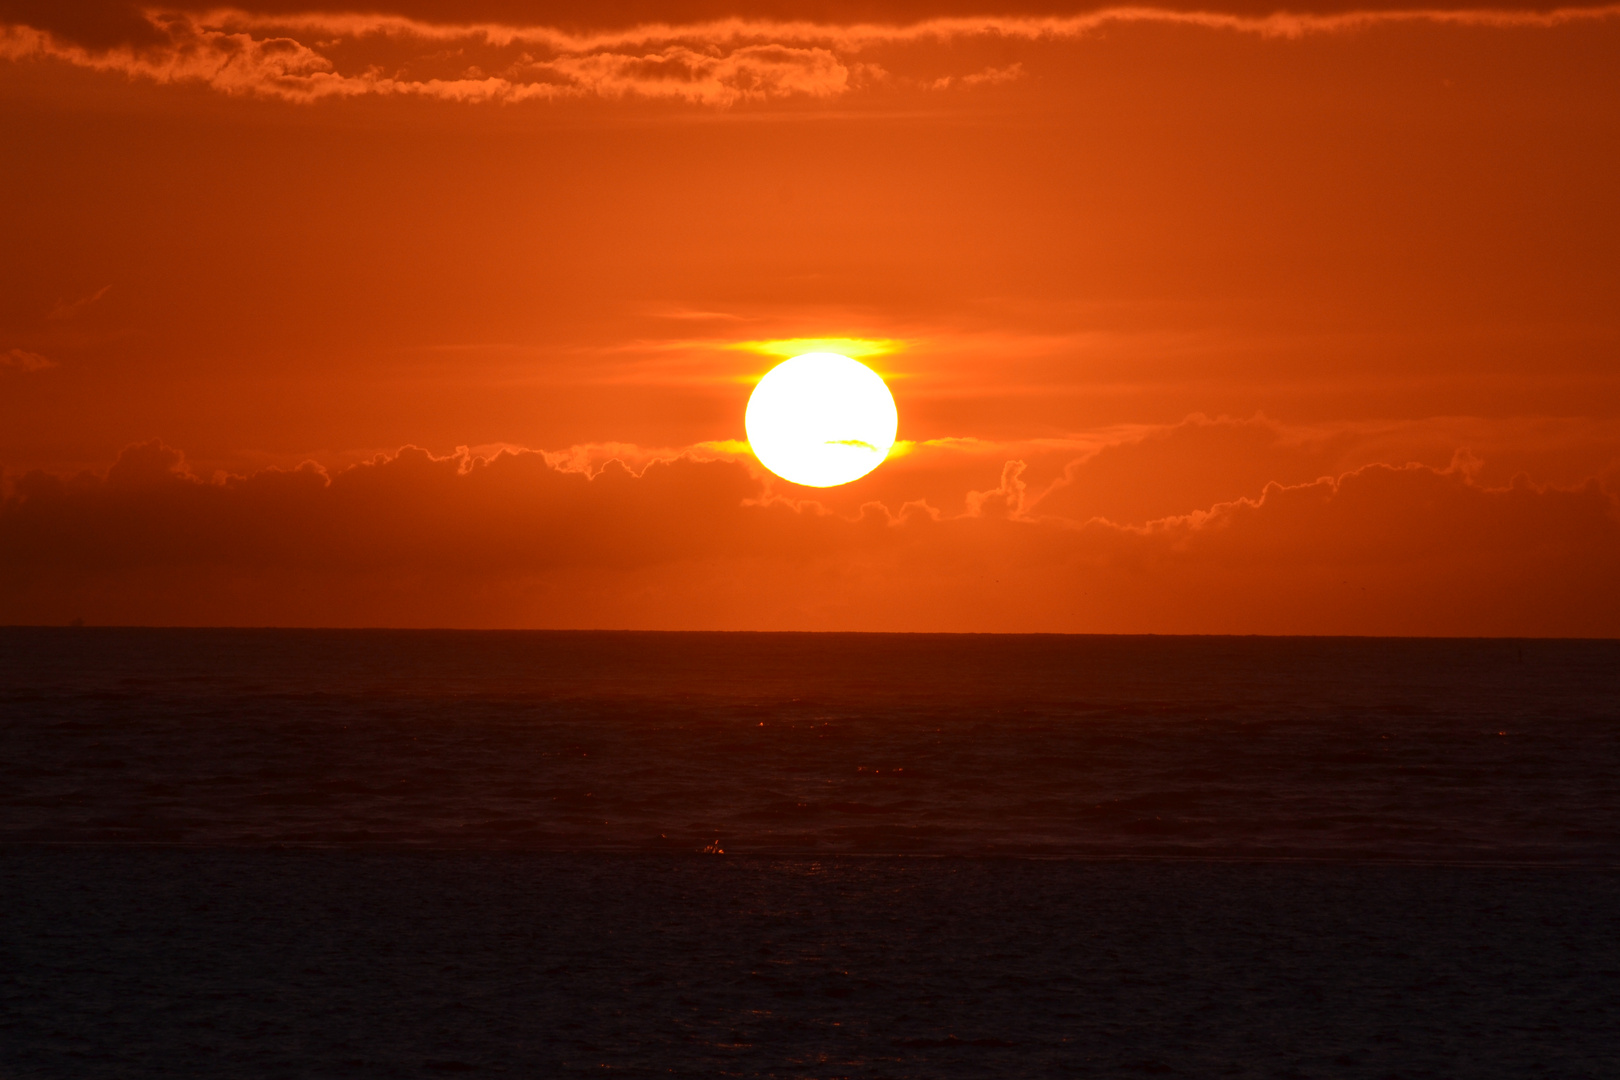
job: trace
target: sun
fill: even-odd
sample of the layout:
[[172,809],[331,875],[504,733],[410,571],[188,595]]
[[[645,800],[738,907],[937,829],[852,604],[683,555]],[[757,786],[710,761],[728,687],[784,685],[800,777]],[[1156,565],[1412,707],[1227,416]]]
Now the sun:
[[748,441],[757,458],[769,471],[790,482],[813,487],[829,487],[848,483],[873,471],[885,458],[895,442],[898,418],[894,399],[883,379],[864,364],[837,353],[815,352],[798,355],[776,366],[761,379],[750,397],[744,418]]

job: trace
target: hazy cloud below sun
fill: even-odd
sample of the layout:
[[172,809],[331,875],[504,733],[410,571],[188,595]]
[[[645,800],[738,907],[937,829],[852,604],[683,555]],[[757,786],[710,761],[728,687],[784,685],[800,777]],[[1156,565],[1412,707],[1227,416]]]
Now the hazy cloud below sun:
[[[1116,465],[1103,450],[1069,461],[1057,482],[1037,491],[1025,460],[1000,461],[994,481],[947,510],[920,499],[896,505],[871,500],[840,514],[809,490],[771,483],[745,455],[725,450],[652,456],[634,470],[619,459],[513,450],[439,457],[413,447],[332,473],[315,465],[206,480],[192,475],[179,452],[154,442],[128,448],[104,474],[63,477],[37,472],[14,478],[0,509],[0,621],[59,622],[69,610],[101,622],[252,623],[314,625],[591,626],[1057,631],[1611,635],[1620,631],[1620,494],[1594,480],[1567,489],[1537,484],[1522,474],[1501,487],[1479,481],[1479,463],[1464,454],[1445,467],[1375,464],[1301,483],[1267,483],[1256,492],[1133,525],[1078,513],[1063,493],[1108,486]],[[1168,431],[1113,443],[1120,453],[1140,452]],[[1199,419],[1181,431],[1196,437],[1224,425]]]

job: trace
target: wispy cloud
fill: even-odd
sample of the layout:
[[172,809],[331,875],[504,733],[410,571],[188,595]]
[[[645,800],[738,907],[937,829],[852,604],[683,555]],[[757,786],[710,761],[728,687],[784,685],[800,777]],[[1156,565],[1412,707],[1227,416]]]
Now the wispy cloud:
[[14,368],[26,372],[33,372],[55,367],[56,363],[40,354],[16,348],[0,353],[0,366]]
[[110,284],[97,290],[93,293],[71,301],[59,299],[46,316],[50,320],[62,321],[74,318],[88,308],[101,300],[111,288]]
[[[1501,29],[1539,29],[1620,18],[1620,4],[1545,10],[1423,9],[1259,16],[1127,6],[1062,17],[999,16],[935,18],[904,24],[843,24],[734,18],[688,23],[652,23],[621,29],[577,33],[542,25],[436,23],[386,14],[263,15],[231,9],[192,13],[149,9],[144,15],[153,32],[144,41],[106,47],[88,47],[26,24],[0,25],[0,59],[52,58],[85,68],[167,83],[200,83],[222,92],[301,102],[367,95],[405,95],[460,102],[509,102],[587,97],[658,99],[714,106],[783,98],[832,98],[888,77],[872,55],[885,48],[944,45],[971,39],[1032,42],[1074,40],[1120,25],[1167,25],[1285,40],[1408,24]],[[1018,78],[1023,69],[1017,65],[936,74],[917,85],[938,90],[988,85]]]
[[493,45],[526,45],[573,53],[680,42],[705,45],[768,42],[821,45],[846,51],[913,42],[946,43],[977,36],[1025,40],[1058,40],[1083,36],[1116,24],[1159,23],[1218,29],[1270,37],[1300,37],[1315,33],[1331,33],[1383,24],[1423,22],[1432,24],[1502,28],[1542,28],[1620,16],[1620,4],[1536,9],[1505,8],[1368,10],[1320,14],[1277,13],[1255,16],[1215,11],[1174,10],[1143,5],[1122,5],[1069,16],[993,16],[940,17],[899,24],[874,22],[838,24],[798,20],[730,18],[689,23],[648,23],[617,30],[569,32],[553,27],[494,24],[438,24],[389,15],[353,14],[254,15],[227,8],[202,17],[221,25],[262,30],[291,30],[356,38],[369,36],[437,41],[480,40]]
[[[218,91],[305,103],[322,99],[375,95],[405,95],[459,102],[513,102],[591,96],[606,98],[639,97],[711,105],[790,96],[831,97],[849,89],[852,71],[826,48],[768,41],[738,44],[728,49],[700,48],[672,39],[642,51],[622,52],[607,48],[549,49],[541,56],[513,47],[547,35],[516,29],[508,35],[477,29],[337,18],[336,25],[322,26],[312,19],[291,19],[296,30],[339,37],[309,44],[253,17],[227,12],[212,15],[150,14],[165,40],[161,45],[95,49],[57,39],[53,34],[20,24],[0,27],[0,59],[55,58],[77,66],[165,83],[202,83]],[[476,57],[479,62],[450,64],[443,72],[422,73],[423,66],[445,67],[442,45],[446,40],[468,40],[492,46],[497,55]],[[386,66],[371,58],[346,71],[334,55],[379,36],[397,52]],[[430,45],[439,56],[425,57],[410,50]]]

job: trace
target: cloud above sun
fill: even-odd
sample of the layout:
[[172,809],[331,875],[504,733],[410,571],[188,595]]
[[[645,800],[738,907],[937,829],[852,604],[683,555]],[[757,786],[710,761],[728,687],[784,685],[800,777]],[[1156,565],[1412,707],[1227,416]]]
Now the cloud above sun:
[[302,103],[363,96],[403,96],[468,103],[640,98],[712,106],[785,99],[833,99],[876,85],[897,83],[933,90],[964,90],[1017,80],[1025,71],[1020,62],[960,69],[951,47],[963,42],[1063,42],[1133,26],[1168,27],[1281,40],[1417,24],[1457,28],[1540,29],[1620,18],[1620,4],[1540,10],[1507,8],[1372,10],[1257,15],[1138,6],[1108,7],[1076,15],[941,17],[883,23],[732,18],[684,23],[649,23],[613,30],[577,31],[540,24],[432,21],[385,14],[331,13],[271,14],[228,8],[200,11],[154,8],[121,12],[125,40],[85,34],[77,21],[37,14],[0,24],[0,59],[48,60],[160,83],[201,84],[220,92]]

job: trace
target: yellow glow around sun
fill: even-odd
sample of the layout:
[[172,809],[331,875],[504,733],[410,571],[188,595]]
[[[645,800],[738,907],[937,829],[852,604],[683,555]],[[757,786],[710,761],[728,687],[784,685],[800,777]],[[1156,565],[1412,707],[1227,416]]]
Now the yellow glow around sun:
[[726,348],[769,356],[792,357],[815,352],[829,352],[848,357],[862,358],[891,354],[902,350],[907,342],[896,339],[842,338],[795,338],[735,342]]
[[810,352],[782,362],[765,375],[753,390],[744,418],[749,444],[761,463],[771,472],[794,483],[816,487],[829,487],[851,482],[878,467],[894,444],[897,430],[897,411],[892,395],[881,377],[862,363],[834,352]]

